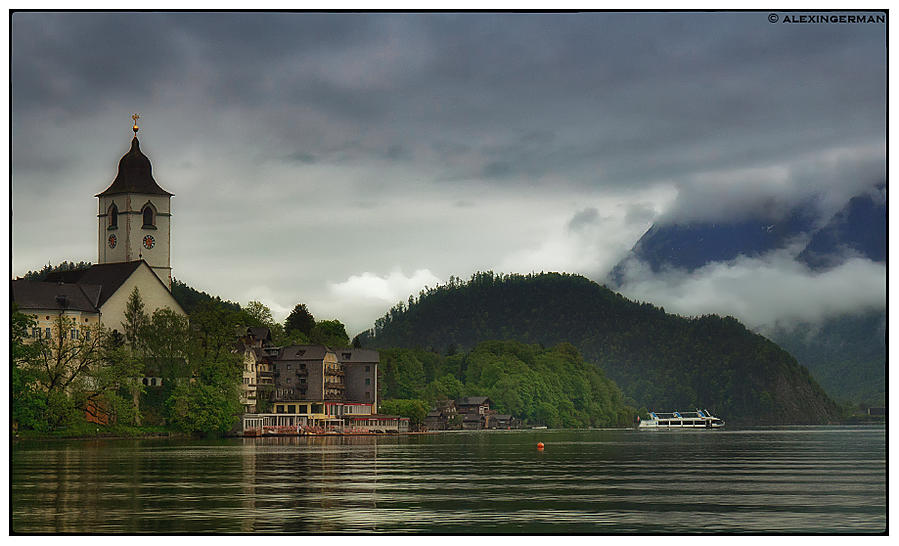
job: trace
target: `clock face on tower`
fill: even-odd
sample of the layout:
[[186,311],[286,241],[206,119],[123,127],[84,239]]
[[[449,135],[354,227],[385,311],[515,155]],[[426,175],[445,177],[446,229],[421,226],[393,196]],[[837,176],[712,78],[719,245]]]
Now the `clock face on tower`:
[[153,236],[151,235],[146,235],[143,239],[143,246],[147,249],[152,249],[155,245],[155,240]]
[[117,243],[117,238],[115,234],[111,234],[108,238],[108,246],[111,248],[115,248],[115,247]]

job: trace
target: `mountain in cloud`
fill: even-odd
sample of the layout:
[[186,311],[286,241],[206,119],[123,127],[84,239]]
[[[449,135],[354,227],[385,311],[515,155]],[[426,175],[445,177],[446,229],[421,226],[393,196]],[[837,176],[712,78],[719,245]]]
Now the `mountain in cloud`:
[[824,270],[839,265],[849,256],[859,256],[881,263],[886,261],[887,214],[885,194],[886,184],[876,186],[875,191],[853,197],[824,227],[815,232],[811,240],[797,258],[814,270]]
[[814,231],[815,213],[811,204],[807,203],[793,208],[780,218],[755,217],[730,223],[720,222],[702,222],[655,224],[639,239],[627,257],[614,268],[610,275],[612,284],[620,286],[626,282],[626,269],[636,261],[648,266],[653,274],[671,268],[692,272],[710,263],[733,260],[739,256],[756,257],[770,251],[786,247],[790,241]]
[[[711,222],[668,223],[653,226],[639,239],[630,252],[608,275],[610,285],[617,287],[675,270],[683,277],[704,275],[700,268],[741,258],[756,258],[773,251],[787,251],[814,276],[834,269],[854,258],[879,263],[886,262],[887,215],[884,183],[852,197],[839,211],[828,219],[818,219],[814,202],[807,202],[794,207],[779,219],[756,217],[727,223]],[[827,317],[816,323],[768,324],[762,328],[767,336],[793,354],[801,364],[807,367],[832,396],[843,401],[882,404],[884,399],[885,344],[884,339],[885,310],[861,309],[857,312]]]
[[619,286],[627,282],[626,269],[635,261],[649,267],[653,274],[667,269],[679,269],[691,272],[711,263],[730,261],[740,256],[757,257],[770,251],[786,248],[788,244],[803,237],[809,238],[809,242],[796,258],[814,270],[822,270],[841,264],[850,256],[862,257],[878,262],[886,262],[886,218],[885,184],[880,184],[871,191],[855,196],[821,228],[813,201],[807,201],[790,209],[786,214],[778,218],[757,216],[732,222],[700,222],[655,224],[639,239],[630,252],[612,271],[609,276],[613,285]]

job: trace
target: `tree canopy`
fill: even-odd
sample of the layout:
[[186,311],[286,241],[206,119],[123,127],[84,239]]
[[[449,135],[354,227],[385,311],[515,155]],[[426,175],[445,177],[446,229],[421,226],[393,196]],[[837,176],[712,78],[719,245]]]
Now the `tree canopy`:
[[297,304],[293,309],[286,319],[284,325],[285,332],[289,333],[293,331],[298,331],[302,333],[306,336],[309,336],[316,323],[314,317],[308,310],[305,304]]
[[[596,367],[584,361],[578,351],[570,344],[561,344],[548,349],[512,341],[487,341],[479,344],[468,353],[445,356],[433,352],[413,349],[389,349],[381,351],[380,376],[382,411],[390,400],[422,400],[432,405],[439,400],[481,395],[490,397],[498,412],[512,415],[526,422],[556,427],[625,426],[632,424],[634,409],[625,405],[621,390]],[[397,409],[400,415],[412,416]]]

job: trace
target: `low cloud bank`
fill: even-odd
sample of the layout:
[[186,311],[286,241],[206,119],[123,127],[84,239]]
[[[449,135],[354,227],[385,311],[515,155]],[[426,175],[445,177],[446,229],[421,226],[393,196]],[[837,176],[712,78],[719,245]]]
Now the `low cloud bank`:
[[789,251],[780,250],[755,258],[742,257],[730,262],[710,264],[691,273],[680,270],[669,270],[656,274],[638,264],[631,264],[620,292],[630,298],[665,307],[666,311],[688,316],[708,314],[733,315],[751,328],[802,322],[815,323],[837,315],[859,313],[886,308],[886,265],[865,259],[852,257],[841,265],[822,273],[816,273],[794,260]]

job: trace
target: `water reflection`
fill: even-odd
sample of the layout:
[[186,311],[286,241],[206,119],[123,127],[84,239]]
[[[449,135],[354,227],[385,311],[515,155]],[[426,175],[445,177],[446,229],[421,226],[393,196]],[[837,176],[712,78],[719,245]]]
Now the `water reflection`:
[[[880,532],[886,527],[885,434],[883,427],[851,429],[836,427],[714,432],[528,431],[401,436],[233,439],[213,441],[22,442],[12,447],[12,524],[15,532],[113,532],[117,533],[254,532],[300,533],[359,532],[533,532],[668,533],[708,531],[751,532]],[[534,449],[538,439],[547,445],[543,453]]]

